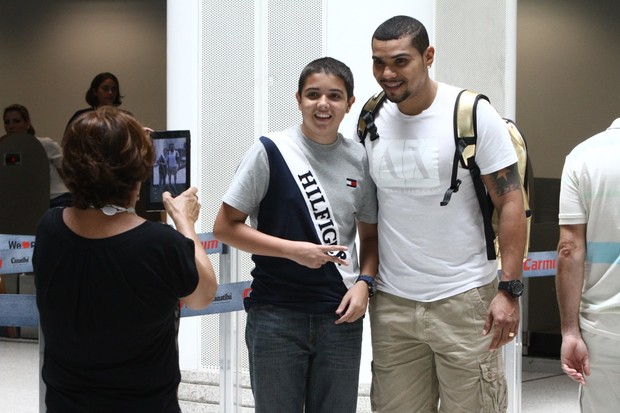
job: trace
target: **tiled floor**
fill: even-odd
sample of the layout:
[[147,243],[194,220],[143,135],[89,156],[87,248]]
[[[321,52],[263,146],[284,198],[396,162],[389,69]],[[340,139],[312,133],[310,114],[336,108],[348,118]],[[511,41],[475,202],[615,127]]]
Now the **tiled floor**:
[[580,411],[578,402],[579,386],[565,375],[561,370],[559,360],[535,359],[524,357],[522,361],[523,366],[522,381],[522,413],[579,413]]
[[[0,412],[5,413],[39,413],[38,386],[39,358],[38,343],[31,341],[22,341],[4,340],[0,338]],[[561,373],[558,360],[533,359],[523,358],[522,401],[522,413],[578,413],[578,386]]]
[[4,340],[0,338],[0,412],[5,413],[39,413],[39,407],[39,350],[38,343],[31,340],[21,342],[10,340]]

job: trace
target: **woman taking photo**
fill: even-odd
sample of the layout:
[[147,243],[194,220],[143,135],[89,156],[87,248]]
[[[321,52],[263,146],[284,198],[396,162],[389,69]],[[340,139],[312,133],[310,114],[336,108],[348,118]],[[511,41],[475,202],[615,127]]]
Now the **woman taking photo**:
[[177,395],[180,376],[177,342],[180,302],[194,309],[206,307],[214,298],[217,286],[212,266],[194,230],[200,207],[194,187],[173,199],[168,192],[163,195],[164,207],[177,228],[157,222],[146,221],[134,213],[141,183],[149,176],[154,160],[154,150],[150,139],[142,126],[130,115],[110,105],[79,116],[70,126],[64,137],[62,172],[73,199],[73,207],[49,209],[38,224],[33,262],[41,327],[45,341],[42,377],[47,386],[46,397],[47,412],[149,412],[180,413]]

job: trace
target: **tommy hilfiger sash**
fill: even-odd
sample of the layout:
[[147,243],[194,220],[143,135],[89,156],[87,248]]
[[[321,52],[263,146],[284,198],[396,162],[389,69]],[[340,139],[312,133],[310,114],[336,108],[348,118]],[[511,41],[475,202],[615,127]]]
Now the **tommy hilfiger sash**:
[[[283,132],[275,132],[266,136],[276,145],[287,165],[304,199],[318,237],[323,245],[341,245],[341,240],[333,212],[325,191],[319,181],[318,177],[304,154],[297,144]],[[337,251],[332,254],[349,261],[350,265],[344,266],[336,264],[346,286],[350,288],[356,279],[349,251]]]

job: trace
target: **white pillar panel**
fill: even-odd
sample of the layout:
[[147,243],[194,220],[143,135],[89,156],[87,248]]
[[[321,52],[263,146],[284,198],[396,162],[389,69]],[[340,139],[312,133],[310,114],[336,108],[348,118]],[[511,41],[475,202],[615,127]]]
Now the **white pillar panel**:
[[[198,12],[200,5],[198,0],[185,0],[181,2],[169,0],[167,6],[167,129],[189,129],[192,141],[190,154],[192,158],[190,176],[192,184],[199,187],[199,195],[204,196],[202,189],[195,182],[201,168],[199,153],[200,148],[196,143],[200,141],[198,121],[198,95],[199,69],[198,65],[199,25]],[[186,318],[181,320],[179,332],[180,363],[181,369],[191,370],[199,368],[200,319],[196,318]]]

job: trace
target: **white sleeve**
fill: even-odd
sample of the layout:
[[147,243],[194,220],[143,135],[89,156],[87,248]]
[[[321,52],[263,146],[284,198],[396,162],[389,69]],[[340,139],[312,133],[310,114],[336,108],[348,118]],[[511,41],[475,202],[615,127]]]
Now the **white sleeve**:
[[256,141],[251,148],[247,151],[238,167],[232,182],[223,197],[223,202],[244,213],[251,215],[257,212],[260,203],[268,190],[270,169],[267,154],[263,145],[260,141]]
[[577,174],[573,167],[572,158],[570,155],[566,157],[562,173],[560,189],[559,212],[559,225],[565,225],[582,224],[587,223],[587,212],[581,200],[579,189],[579,179]]
[[477,107],[477,130],[478,134],[476,154],[476,161],[483,176],[489,174],[516,163],[518,159],[507,128],[505,122],[494,108],[485,100],[480,100]]

